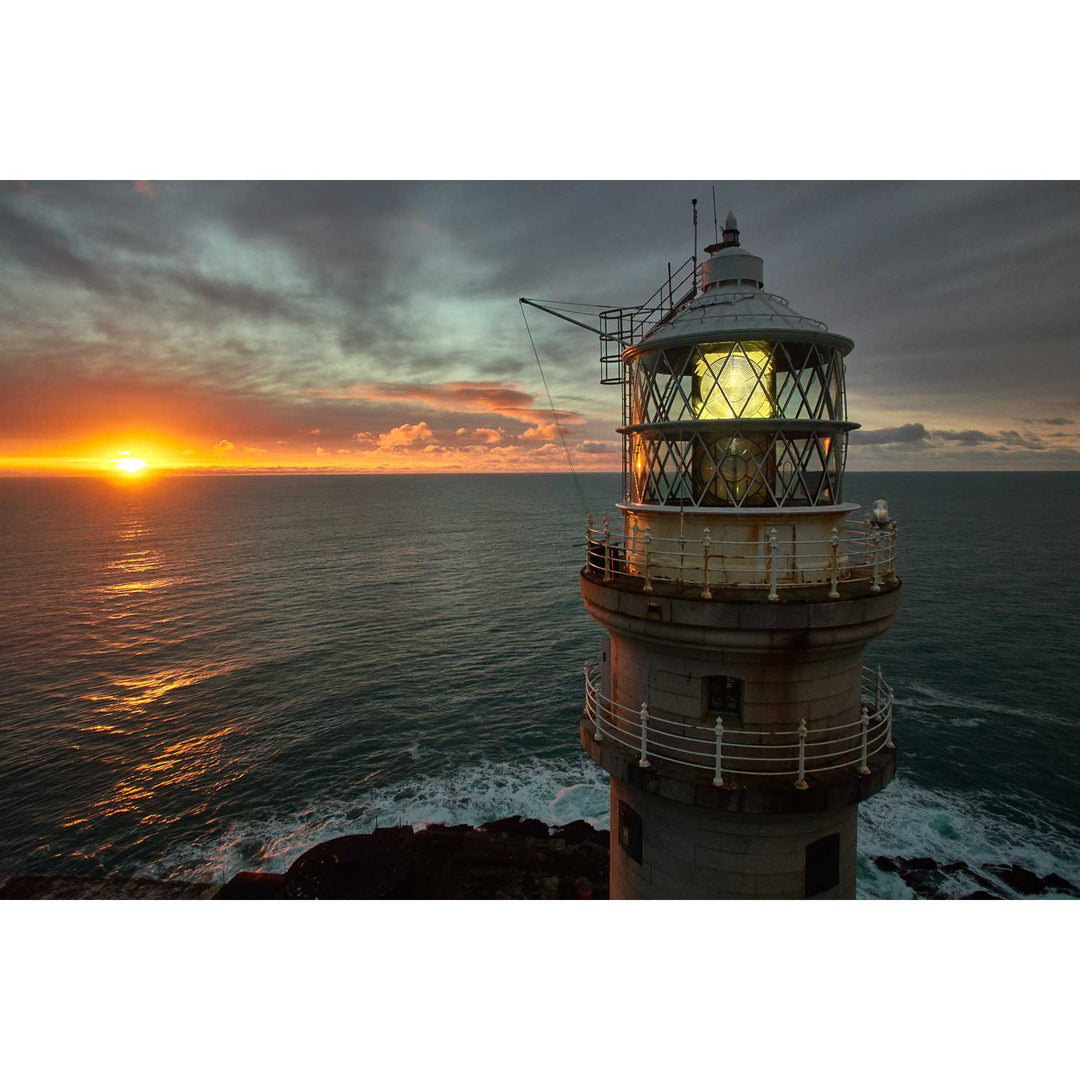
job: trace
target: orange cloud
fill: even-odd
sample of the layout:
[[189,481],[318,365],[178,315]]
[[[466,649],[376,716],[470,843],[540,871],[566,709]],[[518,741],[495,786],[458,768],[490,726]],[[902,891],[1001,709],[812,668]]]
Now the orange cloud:
[[157,193],[152,183],[145,180],[137,180],[133,182],[134,191],[139,195],[151,201],[157,201]]
[[213,446],[213,450],[219,452],[228,452],[234,450],[235,446],[232,442],[226,439],[222,439]]
[[[451,382],[423,384],[382,382],[357,384],[339,391],[329,390],[317,391],[317,396],[380,402],[407,402],[425,405],[440,412],[473,412],[500,415],[531,424],[541,424],[553,420],[550,409],[536,409],[534,395],[517,388],[517,384],[505,384],[489,381],[458,381]],[[585,422],[579,413],[557,410],[553,418],[563,424],[577,424]]]
[[539,424],[533,427],[528,428],[522,433],[521,438],[526,440],[547,441],[558,438],[561,430],[560,425],[555,423],[550,423],[546,424]]
[[384,450],[408,447],[417,443],[430,441],[433,437],[433,431],[426,422],[421,421],[417,424],[403,424],[379,435],[377,439],[378,448]]

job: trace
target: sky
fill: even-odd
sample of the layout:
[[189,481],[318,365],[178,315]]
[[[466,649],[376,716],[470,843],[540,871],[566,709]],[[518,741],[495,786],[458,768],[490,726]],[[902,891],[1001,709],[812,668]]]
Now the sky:
[[553,417],[517,300],[519,296],[617,306],[641,302],[692,250],[690,198],[699,198],[701,245],[712,241],[712,185],[720,215],[735,210],[744,247],[765,259],[766,287],[856,342],[847,363],[849,415],[863,427],[851,436],[848,469],[1073,469],[1080,466],[1080,184],[1069,182],[699,182],[4,182],[0,187],[0,473],[95,473],[135,456],[158,470],[245,472],[561,471],[567,468],[566,446],[578,471],[617,470],[618,387],[600,386],[597,337],[528,308],[528,319],[557,412]]

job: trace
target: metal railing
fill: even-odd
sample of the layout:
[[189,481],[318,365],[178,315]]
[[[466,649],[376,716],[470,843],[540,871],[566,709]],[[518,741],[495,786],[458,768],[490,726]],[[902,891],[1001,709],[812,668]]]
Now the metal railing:
[[697,295],[700,266],[693,255],[674,271],[668,263],[667,277],[649,298],[640,305],[606,310],[599,313],[601,332],[600,342],[601,384],[614,384],[622,381],[621,357],[624,350],[640,341],[645,335],[670,318]]
[[652,711],[644,701],[636,708],[613,701],[601,692],[602,665],[595,659],[585,663],[585,713],[597,742],[611,741],[636,754],[639,767],[647,768],[655,760],[712,773],[713,786],[724,786],[724,776],[777,778],[795,776],[795,788],[806,789],[806,775],[853,767],[861,774],[870,774],[868,760],[883,749],[895,749],[892,736],[894,694],[877,669],[863,668],[859,719],[850,723],[808,728],[804,719],[796,727],[778,731],[732,728],[717,717],[713,726],[670,719]]
[[657,582],[698,589],[703,600],[712,598],[712,589],[769,588],[768,599],[778,601],[780,588],[829,585],[829,599],[839,599],[839,584],[852,581],[869,581],[871,593],[880,593],[884,585],[897,585],[896,560],[898,529],[894,521],[884,527],[848,520],[823,539],[781,539],[774,526],[759,540],[713,539],[707,527],[700,537],[653,537],[650,527],[630,533],[611,524],[605,512],[600,528],[595,527],[591,514],[587,520],[585,573],[608,582],[634,583],[649,593]]

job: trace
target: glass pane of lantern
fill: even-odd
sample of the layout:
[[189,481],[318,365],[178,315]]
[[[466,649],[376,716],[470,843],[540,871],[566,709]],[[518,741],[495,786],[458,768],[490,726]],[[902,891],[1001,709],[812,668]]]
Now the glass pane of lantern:
[[767,342],[751,341],[702,345],[694,357],[694,416],[699,419],[769,418],[775,415],[775,372],[771,349]]

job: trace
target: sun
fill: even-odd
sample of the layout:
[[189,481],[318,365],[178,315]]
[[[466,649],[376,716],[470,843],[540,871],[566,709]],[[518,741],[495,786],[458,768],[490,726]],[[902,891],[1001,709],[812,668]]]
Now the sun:
[[147,467],[149,463],[144,459],[133,456],[127,451],[121,451],[119,458],[114,462],[115,468],[129,474],[135,474]]

